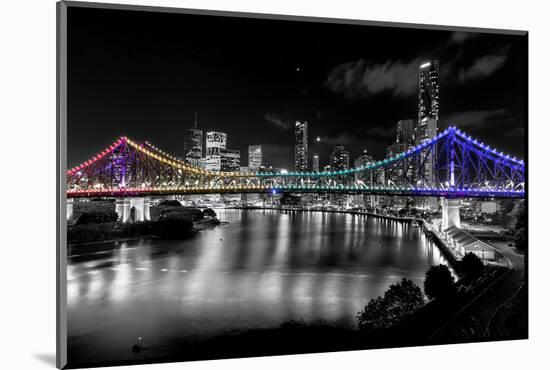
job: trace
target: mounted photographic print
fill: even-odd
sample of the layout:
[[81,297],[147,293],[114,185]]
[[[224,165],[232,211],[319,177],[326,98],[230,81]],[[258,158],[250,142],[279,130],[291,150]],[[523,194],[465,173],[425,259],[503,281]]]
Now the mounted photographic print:
[[521,339],[527,339],[527,32],[239,13],[70,2],[58,3],[58,366],[68,368],[292,354]]

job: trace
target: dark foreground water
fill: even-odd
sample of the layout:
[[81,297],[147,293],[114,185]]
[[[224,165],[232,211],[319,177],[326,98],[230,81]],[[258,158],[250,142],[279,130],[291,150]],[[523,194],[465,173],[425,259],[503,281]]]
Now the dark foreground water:
[[[322,319],[338,326],[355,328],[355,314],[372,298],[382,294],[389,285],[405,277],[422,286],[426,270],[432,265],[446,262],[438,248],[425,238],[421,231],[403,223],[370,217],[336,213],[218,210],[219,219],[230,222],[183,241],[138,241],[74,247],[69,250],[68,275],[68,342],[69,362],[119,361],[153,358],[166,355],[175,339],[199,340],[225,333],[260,328],[276,327],[286,320],[299,319],[310,322]],[[137,355],[130,350],[139,336],[148,349]]]

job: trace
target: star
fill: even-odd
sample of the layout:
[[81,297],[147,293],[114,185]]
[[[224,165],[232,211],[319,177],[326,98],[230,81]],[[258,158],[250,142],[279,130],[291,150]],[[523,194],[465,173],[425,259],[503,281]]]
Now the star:
[[298,65],[296,68],[296,72],[301,72],[301,69]]

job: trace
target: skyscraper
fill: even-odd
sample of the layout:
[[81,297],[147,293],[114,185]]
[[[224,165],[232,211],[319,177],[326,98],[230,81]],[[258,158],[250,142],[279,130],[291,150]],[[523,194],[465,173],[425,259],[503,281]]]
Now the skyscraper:
[[[367,195],[359,194],[353,196],[353,201],[356,206],[362,207],[367,206],[371,206],[371,207],[375,205],[376,195]],[[376,162],[370,154],[369,156],[367,149],[364,149],[361,155],[355,159],[354,164],[355,169],[356,168],[366,167]],[[374,175],[373,171],[359,171],[354,174],[356,182],[361,182],[368,186],[376,185],[373,182]]]
[[222,164],[221,159],[222,149],[226,149],[227,139],[227,134],[219,132],[212,132],[206,132],[206,156],[204,161],[206,169],[212,171],[221,171]]
[[197,128],[197,116],[195,112],[194,128],[188,129],[185,131],[184,140],[184,157],[186,162],[192,165],[196,166],[200,166],[202,155],[203,157],[203,131]]
[[397,122],[397,134],[396,143],[404,144],[407,148],[413,144],[414,128],[414,123],[413,119],[407,119],[405,120],[401,120]]
[[418,114],[418,121],[419,123],[426,119],[435,119],[437,122],[439,118],[439,60],[434,60],[420,65],[419,72],[419,91]]
[[349,151],[347,151],[343,145],[336,145],[331,155],[331,166],[332,170],[340,170],[349,169],[350,157]]
[[[370,155],[366,149],[364,149],[361,155],[355,159],[354,163],[354,167],[357,168],[361,167],[365,167],[375,162],[374,158]],[[355,173],[355,181],[363,181],[366,185],[370,184],[372,175],[372,171],[361,171]]]
[[[435,60],[420,65],[419,72],[419,108],[418,115],[419,119],[414,132],[414,144],[417,145],[436,136],[437,132],[439,113],[439,62]],[[416,176],[415,180],[418,185],[423,183],[433,187],[435,179],[435,173],[433,169],[433,161],[434,157],[432,152],[428,153],[423,165],[420,165],[415,172]]]
[[315,172],[319,172],[319,157],[318,155],[314,155],[312,159],[312,171]]
[[[404,166],[406,162],[402,161],[398,161],[389,165],[386,170],[386,174],[385,179],[387,183],[386,185],[390,185],[390,182],[398,186],[402,186],[405,185],[404,177],[403,176],[406,170]],[[406,151],[407,147],[403,144],[397,142],[387,147],[386,154],[386,158],[390,158],[395,156]]]
[[248,166],[250,171],[253,172],[258,172],[262,164],[262,146],[260,145],[249,145],[248,150]]
[[[350,160],[350,154],[343,145],[336,145],[333,150],[330,157],[331,167],[331,171],[338,171],[345,170],[349,168]],[[346,194],[342,194],[334,195],[331,194],[329,198],[331,203],[336,206],[341,207],[346,207],[349,198]],[[338,175],[338,182],[342,184],[346,185],[350,179],[347,175]]]
[[295,163],[295,171],[307,171],[308,167],[308,123],[305,121],[296,121],[295,126],[295,151],[294,155]]
[[240,172],[240,150],[230,149],[220,149],[220,170],[223,172]]

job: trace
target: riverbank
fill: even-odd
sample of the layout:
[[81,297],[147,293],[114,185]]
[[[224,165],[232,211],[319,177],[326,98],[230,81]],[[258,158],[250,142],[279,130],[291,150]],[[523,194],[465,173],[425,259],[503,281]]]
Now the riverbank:
[[[184,238],[189,237],[200,231],[210,229],[222,223],[215,217],[207,217],[207,218],[191,222],[187,220],[169,220],[169,224],[161,225],[168,220],[149,221],[139,223],[123,224],[115,223],[101,224],[73,225],[68,228],[68,247],[74,247],[107,243],[116,243],[144,240],[148,240],[172,238]],[[78,241],[70,241],[71,237]]]
[[389,215],[385,215],[367,211],[347,210],[318,209],[308,209],[288,207],[268,207],[250,206],[246,207],[240,206],[234,206],[232,207],[228,207],[225,209],[252,210],[270,210],[288,212],[310,212],[333,213],[359,215],[379,217],[379,218],[403,222],[408,223],[415,221],[420,222],[421,218],[411,217],[413,216],[401,217],[393,216]]

